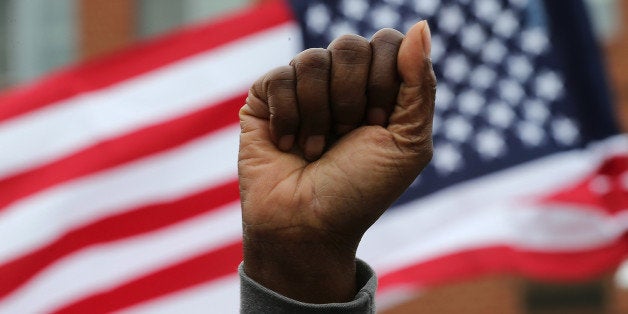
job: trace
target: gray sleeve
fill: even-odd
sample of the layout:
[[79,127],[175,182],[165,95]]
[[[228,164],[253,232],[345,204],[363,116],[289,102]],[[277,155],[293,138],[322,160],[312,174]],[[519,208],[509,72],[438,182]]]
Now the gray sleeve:
[[281,295],[261,285],[250,278],[244,273],[242,263],[238,268],[241,284],[240,293],[241,297],[240,304],[240,312],[245,314],[252,313],[313,313],[352,313],[356,314],[371,313],[375,313],[374,297],[377,286],[377,279],[373,270],[364,262],[360,260],[356,260],[356,270],[357,282],[360,289],[352,301],[345,303],[313,304],[300,302]]

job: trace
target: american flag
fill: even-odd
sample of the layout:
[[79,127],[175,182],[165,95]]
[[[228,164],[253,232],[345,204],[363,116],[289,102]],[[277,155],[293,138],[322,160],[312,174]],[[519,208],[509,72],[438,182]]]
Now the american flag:
[[253,80],[273,67],[287,64],[298,51],[308,47],[325,47],[335,36],[354,32],[367,37],[383,26],[404,30],[420,19],[428,19],[433,33],[432,56],[439,81],[434,129],[435,159],[396,204],[366,234],[357,255],[375,267],[380,279],[378,301],[381,309],[417,289],[489,273],[513,273],[554,280],[578,280],[592,277],[616,266],[626,255],[628,220],[628,137],[617,134],[600,66],[581,3],[531,0],[393,0],[289,1],[272,0],[211,23],[190,28],[103,58],[72,67],[0,96],[0,313],[93,313],[115,311],[146,313],[237,313],[239,292],[236,266],[241,260],[241,233],[236,164],[239,131],[237,113]]

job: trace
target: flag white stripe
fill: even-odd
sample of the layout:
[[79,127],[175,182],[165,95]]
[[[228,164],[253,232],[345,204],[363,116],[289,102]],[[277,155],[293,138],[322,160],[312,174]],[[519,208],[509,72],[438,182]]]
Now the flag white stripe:
[[241,240],[241,219],[239,201],[220,208],[220,209],[147,234],[85,249],[60,260],[38,275],[30,282],[20,288],[0,303],[0,313],[42,313],[65,305],[78,299],[106,290],[194,256],[220,247],[226,244]]
[[233,275],[210,282],[210,283],[175,293],[120,311],[120,313],[129,314],[160,314],[183,313],[189,314],[220,313],[238,313],[239,307],[239,276]]
[[236,178],[239,126],[233,125],[226,128],[171,150],[132,162],[124,165],[58,185],[15,203],[0,213],[0,239],[12,239],[0,245],[0,263],[51,242],[66,231],[142,205],[175,199]]
[[481,178],[469,181],[406,204],[386,213],[365,235],[357,254],[382,274],[410,265],[460,251],[494,245],[506,245],[538,251],[561,252],[598,247],[613,241],[628,229],[628,215],[623,214],[612,216],[601,211],[575,207],[565,208],[541,208],[531,205],[529,197],[541,195],[575,182],[593,170],[606,155],[628,151],[628,136],[619,136],[586,150],[561,153],[534,161]]
[[298,50],[300,44],[298,27],[294,23],[289,22],[204,53],[184,59],[175,63],[104,89],[82,94],[76,97],[64,100],[37,111],[0,124],[0,147],[4,153],[0,155],[0,178],[16,173],[73,152],[107,138],[116,137],[140,128],[177,117],[217,102],[246,92],[255,79],[272,67],[288,63]]

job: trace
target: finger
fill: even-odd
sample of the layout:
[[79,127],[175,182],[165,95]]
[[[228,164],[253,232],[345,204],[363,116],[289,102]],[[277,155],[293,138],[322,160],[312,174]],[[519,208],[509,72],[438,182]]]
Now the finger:
[[289,151],[293,146],[298,129],[299,121],[296,92],[296,78],[293,66],[284,66],[276,69],[269,73],[266,79],[268,100],[270,119],[270,130],[274,141],[281,151]]
[[398,146],[404,149],[421,154],[425,159],[425,164],[431,159],[432,139],[431,133],[434,108],[436,81],[429,56],[430,52],[430,34],[429,27],[425,21],[421,21],[413,26],[406,35],[400,47],[397,61],[399,74],[401,79],[400,87],[395,108],[390,118],[388,129],[396,136]]
[[298,128],[299,120],[295,87],[296,80],[293,66],[283,66],[275,69],[262,76],[252,85],[244,109],[259,118],[269,120],[270,124],[269,127],[271,134],[272,141],[283,151],[288,151],[292,148]]
[[367,124],[374,125],[387,126],[388,118],[393,110],[399,89],[399,76],[397,70],[397,57],[404,35],[396,30],[392,29],[382,29],[373,35],[370,43],[372,50],[372,58],[367,89],[368,100],[367,107]]
[[295,57],[291,63],[295,70],[296,76],[296,88],[300,121],[298,139],[299,145],[303,152],[305,158],[310,161],[317,159],[322,153],[325,147],[326,135],[329,133],[331,121],[329,106],[329,81],[331,62],[329,53],[326,49],[309,49],[302,52]]
[[271,134],[270,120],[271,116],[270,112],[268,87],[272,77],[276,77],[276,69],[257,79],[250,89],[245,104],[239,111],[240,127],[241,127],[238,158],[239,171],[243,169],[252,170],[249,167],[240,168],[242,164],[254,159],[259,163],[266,164],[275,161],[279,156],[284,154],[278,150],[276,142]]
[[344,35],[333,41],[327,48],[330,52],[332,64],[331,65],[330,104],[334,127],[337,133],[342,134],[347,133],[361,124],[363,119],[367,100],[366,97],[366,87],[371,59],[371,48],[369,42],[362,37],[355,35]]

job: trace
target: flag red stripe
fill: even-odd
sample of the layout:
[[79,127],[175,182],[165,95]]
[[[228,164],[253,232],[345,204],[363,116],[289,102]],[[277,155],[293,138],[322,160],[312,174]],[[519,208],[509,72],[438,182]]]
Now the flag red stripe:
[[[628,154],[619,154],[610,156],[599,166],[597,170],[579,182],[576,182],[571,186],[543,198],[543,202],[551,204],[573,204],[577,206],[587,206],[593,209],[600,210],[615,215],[623,211],[628,210],[628,187],[624,187],[623,176],[628,176]],[[597,179],[602,179],[603,181],[605,191],[596,191],[591,189]]]
[[628,251],[628,238],[624,237],[616,242],[603,247],[575,252],[541,252],[525,251],[506,246],[489,246],[476,249],[458,252],[405,267],[386,274],[379,278],[379,290],[383,291],[397,286],[412,287],[427,287],[460,281],[491,273],[504,273],[519,274],[533,278],[557,281],[576,281],[585,280],[596,277],[617,266],[619,261],[624,259]]
[[0,266],[0,299],[16,289],[52,263],[61,258],[91,245],[114,241],[153,231],[158,229],[213,210],[227,204],[238,200],[239,196],[238,182],[235,180],[174,201],[152,204],[103,219],[77,229],[69,231],[53,243],[11,261]]
[[143,277],[136,279],[107,291],[84,298],[54,311],[51,313],[106,313],[126,308],[158,297],[223,277],[235,273],[238,265],[242,259],[242,243],[238,242],[223,247],[220,249],[208,252],[186,261],[166,268]]
[[237,113],[245,100],[247,94],[243,94],[215,105],[206,107],[198,111],[115,138],[98,143],[81,151],[50,163],[0,180],[0,212],[8,205],[20,199],[37,192],[61,183],[153,154],[164,151],[198,137],[220,129],[238,121]]
[[[488,273],[511,272],[519,271],[537,278],[560,280],[582,280],[599,274],[613,266],[625,255],[625,240],[605,247],[576,253],[547,253],[518,251],[508,247],[491,247],[458,253],[411,266],[380,277],[380,290],[386,290],[398,285],[405,286],[432,286],[452,281],[458,281]],[[127,283],[108,291],[88,297],[59,309],[55,313],[109,312],[122,309],[142,302],[234,273],[237,265],[241,260],[241,242],[229,246],[223,250],[211,252]],[[564,267],[565,263],[575,267]],[[548,273],[554,274],[547,278]]]
[[83,93],[103,88],[151,71],[190,56],[218,47],[292,20],[292,14],[283,0],[264,1],[263,3],[231,16],[227,16],[218,21],[214,21],[209,24],[177,32],[159,39],[139,44],[118,53],[113,54],[106,58],[94,60],[52,75],[32,85],[12,91],[0,96],[0,122],[71,97]]

